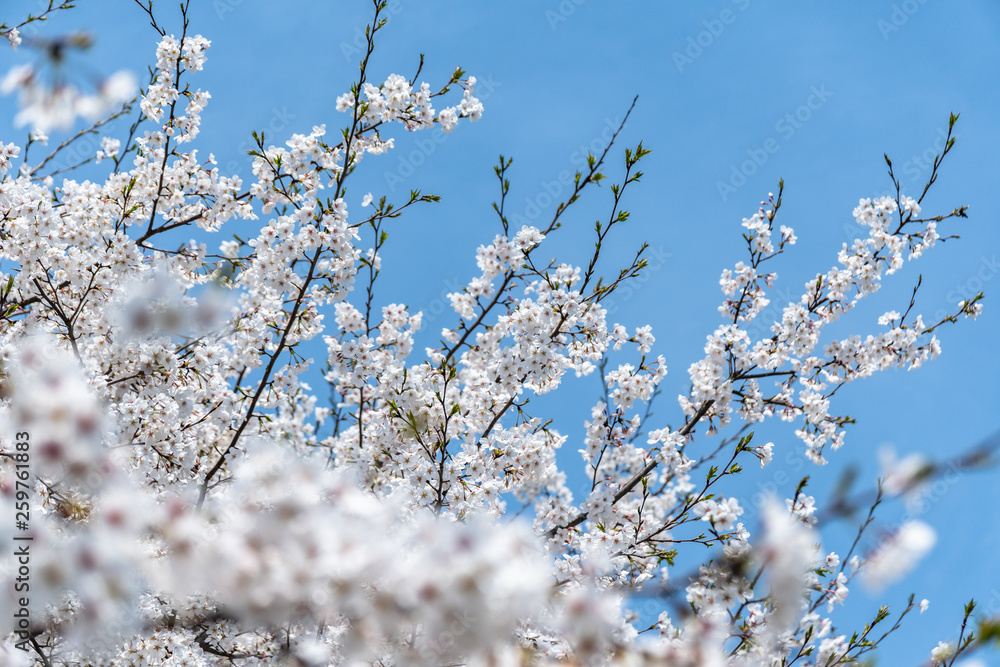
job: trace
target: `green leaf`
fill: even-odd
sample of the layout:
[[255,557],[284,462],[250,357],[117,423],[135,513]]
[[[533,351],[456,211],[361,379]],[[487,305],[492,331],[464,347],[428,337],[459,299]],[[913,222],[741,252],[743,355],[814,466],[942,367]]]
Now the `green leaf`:
[[1000,649],[1000,617],[990,619],[985,619],[980,621],[978,630],[979,642],[982,644],[988,644],[992,642],[996,642],[996,647]]

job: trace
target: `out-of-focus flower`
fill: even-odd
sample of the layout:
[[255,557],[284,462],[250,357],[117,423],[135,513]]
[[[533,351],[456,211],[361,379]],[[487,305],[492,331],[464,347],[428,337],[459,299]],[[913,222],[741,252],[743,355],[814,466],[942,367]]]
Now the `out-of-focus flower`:
[[946,642],[940,641],[937,645],[931,652],[931,659],[934,664],[942,664],[954,655],[955,651],[955,646]]
[[880,546],[867,560],[861,572],[862,580],[866,586],[875,591],[879,591],[905,577],[933,547],[936,542],[936,534],[932,527],[921,521],[914,520],[906,522],[886,538]]
[[[133,97],[137,90],[137,79],[130,71],[122,70],[114,73],[98,82],[93,91],[87,92],[78,85],[67,80],[61,68],[71,48],[86,49],[93,41],[84,33],[76,33],[67,37],[53,40],[34,39],[29,43],[44,53],[41,64],[27,64],[14,66],[0,83],[0,91],[5,95],[17,91],[19,110],[14,119],[15,127],[30,125],[34,132],[45,134],[50,130],[68,130],[80,118],[93,122],[105,116]],[[50,67],[53,74],[47,79],[43,74]]]
[[913,453],[901,459],[897,459],[895,451],[891,448],[886,447],[879,450],[879,455],[883,489],[890,496],[905,494],[910,499],[919,497],[924,481],[932,469],[931,464],[926,457],[919,453]]

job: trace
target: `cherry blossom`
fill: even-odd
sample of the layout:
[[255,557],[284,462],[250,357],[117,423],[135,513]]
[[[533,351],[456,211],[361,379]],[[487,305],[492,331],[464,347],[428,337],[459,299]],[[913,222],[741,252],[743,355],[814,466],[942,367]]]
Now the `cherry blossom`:
[[[650,149],[630,147],[615,172],[610,145],[574,175],[573,189],[549,219],[512,230],[505,209],[512,160],[500,157],[496,226],[476,249],[474,275],[447,296],[454,316],[419,350],[424,314],[379,292],[386,245],[396,217],[438,198],[415,191],[401,201],[346,190],[348,178],[395,150],[395,136],[439,127],[449,133],[483,117],[475,79],[458,68],[438,86],[394,73],[375,75],[370,60],[385,26],[386,3],[377,0],[358,79],[337,97],[336,115],[275,145],[255,132],[249,181],[220,171],[200,124],[211,95],[194,84],[211,62],[211,40],[193,32],[184,3],[180,29],[169,34],[157,8],[142,6],[158,36],[150,79],[135,108],[111,109],[131,97],[134,80],[113,74],[94,100],[67,89],[45,92],[31,67],[12,70],[2,87],[21,96],[19,121],[33,124],[32,142],[86,119],[130,113],[141,132],[102,135],[93,162],[103,179],[78,180],[41,162],[14,168],[24,146],[0,142],[0,424],[4,433],[30,432],[33,572],[30,627],[21,631],[5,617],[3,664],[208,665],[470,664],[475,665],[833,665],[854,661],[875,646],[829,616],[849,599],[854,577],[877,589],[903,576],[936,542],[932,527],[915,519],[887,532],[875,548],[850,544],[834,553],[822,545],[827,510],[802,483],[785,497],[767,497],[758,514],[730,478],[758,473],[777,456],[795,450],[820,466],[851,443],[835,394],[841,386],[889,369],[916,369],[941,354],[936,328],[979,315],[982,295],[962,302],[940,322],[927,322],[910,307],[884,312],[877,333],[823,339],[826,325],[852,314],[908,261],[926,260],[952,217],[965,217],[965,208],[923,219],[923,195],[861,199],[852,214],[865,236],[832,250],[837,265],[816,274],[757,338],[778,274],[770,269],[797,241],[795,229],[778,225],[784,183],[733,230],[746,241],[746,257],[720,273],[722,323],[707,334],[702,356],[686,369],[690,385],[667,417],[652,412],[670,361],[651,326],[611,321],[602,301],[646,268],[643,245],[618,273],[602,276],[604,240],[629,222],[621,203],[644,175],[637,168]],[[554,258],[566,212],[595,184],[613,176],[611,212],[594,225],[593,252],[579,266]],[[540,401],[575,376],[595,377],[601,395],[584,409],[584,442],[568,442]],[[876,502],[911,489],[936,470],[921,458],[887,459]],[[5,439],[0,459],[0,497],[16,499],[23,452]],[[14,608],[16,564],[7,553],[0,562],[4,604]],[[761,444],[750,428],[775,417],[788,424],[785,437]],[[942,642],[931,656],[940,663],[960,650]],[[570,472],[563,449],[579,453],[583,465]],[[575,494],[568,475],[583,471],[584,492]],[[652,601],[656,613],[638,613],[636,601]],[[910,601],[897,618],[929,603]]]

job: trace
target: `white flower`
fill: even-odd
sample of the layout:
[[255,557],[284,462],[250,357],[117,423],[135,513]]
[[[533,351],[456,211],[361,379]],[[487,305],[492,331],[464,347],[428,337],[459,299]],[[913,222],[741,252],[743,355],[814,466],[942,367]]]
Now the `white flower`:
[[220,243],[220,253],[225,257],[229,259],[235,259],[238,255],[240,244],[236,241],[224,241]]
[[914,453],[897,461],[895,452],[892,448],[886,447],[879,450],[879,455],[883,488],[888,495],[893,496],[906,493],[911,500],[919,497],[922,484],[931,469],[931,465],[927,458],[919,453]]
[[338,97],[336,103],[336,110],[340,112],[345,112],[349,110],[352,110],[355,104],[355,98],[353,94],[349,93],[345,93]]
[[373,201],[373,197],[371,193],[368,193],[363,197],[361,206],[366,207],[370,205]]
[[27,86],[33,80],[35,73],[34,69],[29,63],[12,67],[0,83],[0,93],[6,95],[23,86]]
[[832,612],[835,603],[843,604],[849,593],[848,587],[846,586],[847,578],[845,574],[841,572],[836,577],[834,589],[829,595],[828,612]]
[[106,156],[111,157],[116,156],[120,148],[120,140],[108,137],[102,137],[101,142],[102,149]]
[[931,652],[931,659],[934,664],[942,664],[954,655],[955,651],[955,646],[950,643],[948,643],[941,641],[937,645]]
[[792,516],[807,525],[811,526],[815,524],[817,520],[815,516],[816,509],[814,497],[807,495],[803,493],[799,493],[795,500],[790,499],[786,499],[786,506]]
[[889,311],[880,316],[878,320],[879,324],[884,326],[889,325],[892,321],[900,319],[900,313],[894,310],[893,311]]
[[782,239],[781,244],[795,245],[797,238],[792,228],[781,224],[780,229]]
[[773,615],[774,626],[770,630],[777,635],[792,625],[800,613],[799,609],[806,580],[805,575],[811,567],[815,550],[812,529],[792,517],[769,497],[763,508],[765,539],[761,554],[768,566],[772,593],[770,597],[776,609]]
[[881,545],[868,559],[862,570],[862,581],[872,590],[879,591],[901,579],[916,567],[919,561],[929,552],[936,542],[936,533],[929,525],[921,521],[913,520],[905,523],[894,533],[888,536]]
[[12,143],[4,144],[0,141],[0,175],[6,174],[12,165],[12,160],[17,158],[21,148]]
[[765,467],[772,461],[774,444],[772,441],[765,444],[765,445],[755,448],[754,453],[760,459],[761,468]]
[[744,512],[735,498],[722,498],[702,501],[691,511],[695,516],[710,523],[715,531],[721,533],[732,531],[735,527],[736,519]]
[[120,149],[120,140],[108,137],[102,137],[101,142],[102,149],[96,153],[96,162],[99,163],[104,159],[110,157],[115,157],[118,153]]
[[121,70],[113,74],[103,81],[100,86],[100,92],[106,106],[110,108],[128,100],[136,93],[138,83],[136,77],[132,72],[125,70]]

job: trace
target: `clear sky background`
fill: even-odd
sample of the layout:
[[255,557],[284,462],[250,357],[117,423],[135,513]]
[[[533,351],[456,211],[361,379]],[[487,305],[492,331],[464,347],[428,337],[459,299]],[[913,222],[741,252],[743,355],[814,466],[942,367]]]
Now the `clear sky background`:
[[[682,423],[675,396],[687,389],[687,367],[701,356],[705,337],[719,325],[719,272],[746,257],[741,224],[783,177],[787,188],[779,222],[796,228],[799,243],[770,267],[779,274],[772,313],[802,292],[805,281],[834,264],[841,244],[854,238],[852,211],[860,198],[889,193],[882,152],[893,158],[904,188],[919,195],[951,112],[960,112],[957,143],[925,204],[925,213],[943,213],[968,204],[969,220],[944,222],[941,232],[961,234],[888,280],[882,292],[830,330],[833,335],[876,333],[881,312],[905,309],[918,273],[925,277],[916,307],[929,322],[982,289],[987,295],[983,317],[942,330],[943,355],[917,372],[886,372],[838,393],[834,407],[858,419],[827,469],[811,469],[789,425],[780,422],[758,429],[758,438],[776,442],[776,463],[765,470],[748,470],[743,487],[748,495],[772,485],[783,470],[791,481],[776,491],[789,497],[802,474],[813,474],[812,492],[822,503],[836,474],[850,463],[860,464],[863,487],[874,486],[879,447],[946,458],[1000,432],[1000,364],[998,360],[1000,243],[996,200],[1000,161],[1000,5],[994,0],[881,0],[784,3],[749,0],[670,1],[514,0],[495,2],[393,0],[371,70],[373,81],[395,72],[411,77],[420,53],[426,53],[424,77],[436,89],[458,64],[478,78],[486,112],[480,124],[463,124],[443,141],[427,143],[434,135],[393,130],[397,150],[364,162],[347,197],[353,207],[367,191],[401,201],[410,187],[441,195],[444,200],[392,224],[378,296],[381,303],[402,302],[425,312],[427,346],[450,321],[445,296],[475,275],[474,249],[499,231],[489,205],[498,194],[492,167],[500,153],[514,157],[509,210],[536,224],[552,217],[559,173],[580,168],[581,149],[601,149],[606,127],[617,126],[635,95],[640,97],[621,139],[621,148],[641,141],[655,152],[644,161],[646,177],[626,198],[633,219],[607,245],[606,274],[626,265],[639,242],[651,243],[650,270],[628,298],[616,299],[612,318],[631,327],[650,322],[671,370],[655,412],[655,425]],[[213,40],[206,69],[191,84],[212,92],[197,147],[215,153],[223,170],[249,177],[250,132],[262,129],[275,144],[324,122],[332,132],[347,118],[334,110],[335,100],[356,76],[361,33],[372,12],[368,0],[323,1],[196,0],[191,29]],[[974,596],[985,610],[1000,614],[1000,471],[960,475],[933,489],[921,518],[934,525],[940,538],[932,554],[908,579],[875,596],[853,585],[848,609],[834,613],[841,632],[859,629],[883,601],[899,610],[910,592],[932,603],[886,643],[881,664],[919,664],[939,639],[956,637],[963,603]],[[55,17],[39,34],[51,37],[80,27],[94,32],[95,49],[71,62],[69,73],[81,78],[127,66],[141,75],[153,58],[156,36],[134,3],[124,0],[80,0],[78,9]],[[577,450],[599,386],[597,378],[569,379],[559,396],[538,403],[569,438],[560,459],[583,485]],[[584,261],[594,220],[610,212],[610,189],[603,186],[577,204],[545,252],[577,263]],[[845,553],[855,528],[852,522],[825,531],[825,548]],[[24,131],[12,129],[13,99],[0,100],[2,140],[23,143]],[[36,56],[25,48],[0,51],[3,69]],[[879,516],[882,530],[896,526],[905,509],[896,501]],[[176,2],[157,2],[165,24],[179,30]],[[37,2],[5,3],[4,20],[18,18]],[[612,183],[622,170],[617,150],[607,172]],[[752,508],[743,519],[753,533],[759,528]],[[1000,666],[998,655],[980,655],[987,665]]]

